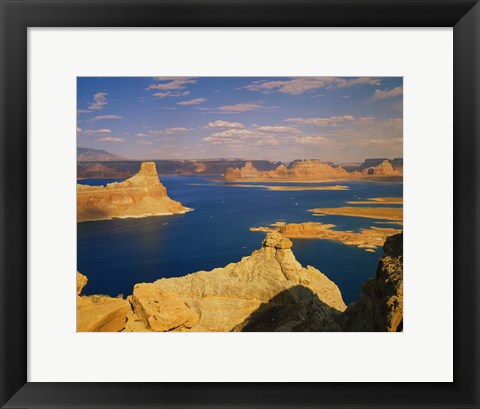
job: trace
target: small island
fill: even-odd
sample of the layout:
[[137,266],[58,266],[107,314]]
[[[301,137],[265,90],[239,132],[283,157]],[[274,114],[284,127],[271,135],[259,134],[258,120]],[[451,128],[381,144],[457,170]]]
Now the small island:
[[114,218],[123,218],[168,215],[185,213],[193,209],[184,206],[179,202],[171,199],[168,195],[165,186],[160,182],[154,162],[143,162],[137,174],[122,182],[111,183],[104,186],[94,186],[77,184],[77,222],[87,221],[106,220]]
[[399,222],[403,221],[403,208],[377,207],[340,207],[336,208],[315,208],[311,210],[314,216],[334,215],[343,216],[357,217],[389,220]]
[[401,232],[401,229],[372,227],[368,229],[363,228],[358,232],[333,230],[336,226],[333,224],[326,224],[314,222],[292,223],[277,222],[267,227],[254,227],[250,228],[251,231],[272,232],[279,232],[283,237],[293,238],[320,239],[337,241],[347,245],[353,245],[364,249],[368,252],[374,252],[376,248],[383,245],[387,237]]

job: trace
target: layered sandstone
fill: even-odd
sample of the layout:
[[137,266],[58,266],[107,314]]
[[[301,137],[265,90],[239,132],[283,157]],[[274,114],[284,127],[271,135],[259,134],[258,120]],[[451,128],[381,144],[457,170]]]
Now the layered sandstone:
[[349,172],[340,166],[336,166],[331,163],[324,162],[314,159],[309,160],[296,160],[290,163],[288,167],[282,164],[275,169],[267,171],[259,171],[253,166],[251,162],[247,162],[245,166],[240,168],[227,168],[224,173],[224,180],[229,181],[279,181],[302,182],[321,182],[341,180],[377,180],[400,181],[403,174],[402,169],[393,166],[389,160],[385,160],[377,165],[360,170]]
[[[238,262],[210,271],[202,271],[178,278],[161,279],[153,283],[144,283],[135,285],[131,301],[136,317],[133,321],[138,329],[138,318],[142,321],[147,330],[156,331],[229,331],[242,329],[252,315],[256,312],[286,304],[297,304],[298,310],[294,320],[277,330],[288,331],[310,319],[307,313],[307,306],[313,306],[309,312],[317,317],[318,328],[329,328],[329,330],[339,330],[333,320],[338,313],[346,308],[338,287],[318,270],[310,266],[302,267],[291,250],[292,242],[274,231],[266,237],[261,248]],[[301,314],[301,304],[305,304],[305,312]],[[131,329],[127,322],[126,331]]]
[[[133,295],[126,300],[104,296],[77,296],[77,331],[125,331],[129,332],[150,331],[380,331],[403,331],[403,257],[402,234],[389,237],[384,246],[385,255],[379,261],[376,277],[370,280],[363,286],[360,300],[346,308],[338,287],[323,274],[311,266],[302,267],[291,251],[292,242],[277,232],[271,232],[266,237],[261,248],[238,262],[210,271],[202,271],[178,278],[161,279],[153,283],[142,283],[135,285]],[[87,282],[86,277],[77,273],[77,295]]]
[[117,332],[122,331],[125,327],[128,312],[131,311],[129,302],[123,299],[99,295],[86,296],[82,296],[81,292],[88,281],[87,277],[77,271],[77,332]]
[[384,244],[384,250],[385,254],[380,260],[377,269],[376,276],[368,281],[363,285],[360,300],[356,303],[350,306],[347,310],[340,318],[340,322],[345,331],[357,331],[371,332],[378,331],[399,332],[403,331],[403,233],[389,237]]
[[243,168],[227,168],[224,174],[224,179],[230,181],[240,180],[277,181],[325,181],[330,180],[343,179],[347,176],[347,172],[342,167],[334,167],[329,164],[316,160],[306,160],[300,161],[299,160],[291,163],[288,168],[283,164],[279,165],[276,169],[268,171],[258,171],[249,161]]
[[102,220],[114,218],[143,217],[184,213],[191,210],[180,203],[169,198],[165,187],[159,180],[154,162],[143,162],[138,173],[132,177],[122,182],[111,183],[104,186],[93,186],[77,184],[77,221],[83,221]]
[[361,172],[353,172],[357,175],[370,176],[403,176],[403,169],[401,168],[394,167],[389,160],[384,160],[380,164],[364,168]]

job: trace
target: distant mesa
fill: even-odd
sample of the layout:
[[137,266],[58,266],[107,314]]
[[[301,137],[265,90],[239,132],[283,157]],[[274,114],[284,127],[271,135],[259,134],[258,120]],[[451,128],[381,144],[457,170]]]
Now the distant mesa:
[[[197,331],[390,331],[403,331],[403,234],[398,234],[387,239],[384,246],[385,255],[379,262],[376,276],[365,284],[359,301],[346,308],[337,285],[312,266],[303,267],[296,259],[291,249],[292,241],[275,231],[266,235],[261,248],[237,262],[209,271],[201,271],[182,277],[161,279],[152,283],[141,283],[134,286],[133,295],[124,300],[101,296],[77,296],[77,330],[120,331],[130,332]],[[87,279],[77,275],[77,294]],[[96,302],[99,309],[91,307]]]
[[[218,159],[169,159],[155,160],[156,167],[159,174],[194,175],[223,175],[227,168],[243,167],[247,161],[240,159],[216,158]],[[127,178],[133,176],[137,171],[142,161],[128,160],[110,160],[106,161],[98,160],[83,160],[79,158],[77,162],[77,177],[82,179],[93,178]],[[265,160],[254,160],[252,162],[255,168],[262,171],[273,170],[279,165],[279,162],[273,162]]]
[[267,171],[259,171],[253,166],[252,162],[247,162],[242,168],[226,168],[224,175],[224,180],[229,181],[243,181],[247,180],[254,181],[317,181],[356,180],[367,180],[371,178],[376,180],[380,180],[387,177],[401,179],[403,172],[403,167],[395,166],[388,160],[383,160],[378,163],[378,160],[369,160],[365,161],[373,166],[365,167],[362,166],[350,167],[350,172],[342,167],[329,162],[325,162],[315,159],[309,160],[295,160],[288,165],[280,164],[277,168]]
[[115,218],[143,217],[150,216],[167,215],[184,213],[191,210],[177,201],[170,199],[165,188],[159,179],[154,162],[143,162],[138,173],[132,177],[122,182],[111,183],[104,186],[93,186],[77,184],[77,218],[78,222],[85,221],[103,220]]
[[358,175],[371,176],[369,175],[376,176],[403,176],[403,168],[398,167],[394,167],[389,160],[383,160],[380,164],[373,166],[363,168],[361,172],[354,172],[354,174]]
[[77,147],[77,161],[112,161],[125,160],[126,157],[119,155],[113,154],[104,150],[89,148]]
[[[159,174],[194,175],[222,175],[228,181],[304,181],[310,182],[314,181],[357,180],[401,181],[403,172],[403,158],[389,159],[366,159],[364,163],[346,164],[341,165],[316,159],[300,160],[295,160],[287,164],[265,160],[250,160],[219,158],[217,159],[192,159],[154,160]],[[134,175],[142,161],[120,159],[115,155],[106,152],[107,156],[95,156],[102,159],[97,159],[91,154],[83,154],[78,156],[77,165],[77,177],[82,179],[93,178],[127,178]],[[105,153],[105,151],[93,150],[99,152]]]
[[282,181],[289,180],[305,181],[316,180],[320,181],[325,180],[345,179],[348,175],[347,171],[340,167],[335,167],[330,164],[316,160],[297,160],[290,163],[288,167],[281,163],[276,169],[269,171],[258,171],[251,162],[247,162],[243,168],[226,168],[224,175],[224,179],[230,181],[249,179],[265,181],[274,180]]

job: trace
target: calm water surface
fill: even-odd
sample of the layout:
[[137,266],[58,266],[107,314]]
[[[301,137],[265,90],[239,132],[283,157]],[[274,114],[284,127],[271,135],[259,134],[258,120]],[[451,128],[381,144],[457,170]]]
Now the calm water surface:
[[[167,187],[169,196],[195,211],[181,215],[165,216],[77,223],[77,269],[90,279],[83,293],[88,294],[128,295],[132,293],[133,285],[140,282],[151,282],[163,277],[175,277],[201,270],[208,270],[238,261],[260,247],[265,233],[248,231],[251,226],[266,226],[277,221],[294,222],[318,221],[336,224],[338,230],[356,230],[369,226],[388,227],[393,225],[374,224],[372,219],[338,216],[314,216],[307,210],[317,207],[345,207],[345,201],[373,197],[402,197],[404,185],[390,183],[340,182],[351,189],[344,191],[271,191],[260,188],[230,187],[216,182],[214,177],[165,175],[160,177],[163,184]],[[338,285],[347,304],[358,299],[362,284],[370,277],[374,276],[378,259],[383,253],[382,248],[371,254],[361,249],[336,242],[323,240],[292,239],[294,245],[292,249],[297,259],[303,266],[312,265],[321,271]],[[121,179],[92,179],[77,181],[84,184],[100,185]],[[331,186],[340,183],[324,183]]]

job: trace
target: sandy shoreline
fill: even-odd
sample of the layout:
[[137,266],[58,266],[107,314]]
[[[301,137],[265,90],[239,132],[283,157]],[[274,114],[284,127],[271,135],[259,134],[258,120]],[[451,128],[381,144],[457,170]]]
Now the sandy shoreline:
[[315,208],[310,210],[314,216],[335,215],[342,216],[359,217],[375,219],[379,219],[397,221],[403,221],[403,208],[374,207],[340,207],[338,208]]

